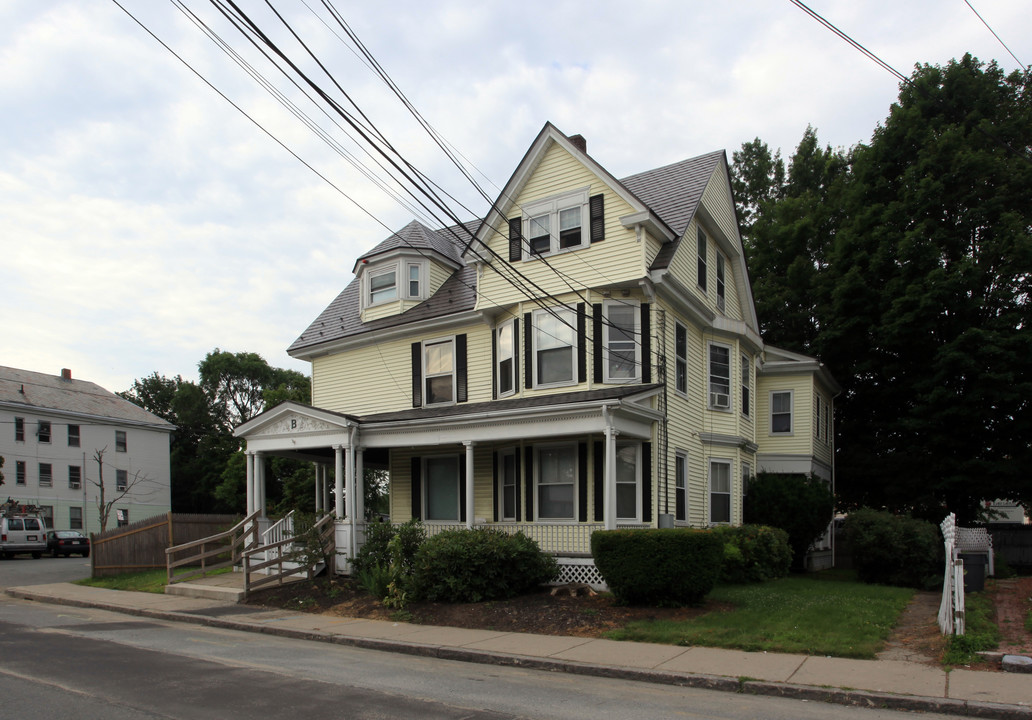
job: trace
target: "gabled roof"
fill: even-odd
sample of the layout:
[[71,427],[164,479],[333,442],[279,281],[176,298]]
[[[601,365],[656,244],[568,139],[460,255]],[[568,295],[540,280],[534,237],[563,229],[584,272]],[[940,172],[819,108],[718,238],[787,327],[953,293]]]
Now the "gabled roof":
[[709,153],[624,178],[619,181],[654,212],[681,238],[697,210],[703,194],[719,162],[724,156],[724,151],[715,151]]
[[108,419],[127,424],[147,425],[156,430],[172,431],[175,426],[117,395],[91,382],[13,368],[0,366],[0,403],[17,412],[20,407],[42,413],[53,411],[89,417]]
[[479,221],[467,224],[434,231],[416,222],[409,223],[403,232],[396,233],[362,257],[368,258],[374,255],[403,247],[412,247],[425,250],[426,246],[409,246],[404,244],[408,240],[435,244],[442,248],[449,245],[452,253],[448,257],[461,267],[431,297],[405,312],[364,323],[361,319],[360,281],[355,277],[318,317],[287,349],[288,354],[293,355],[322,344],[337,341],[367,333],[431,318],[472,310],[475,304],[475,270],[461,261],[459,243],[467,241],[471,235],[470,225],[475,226]]

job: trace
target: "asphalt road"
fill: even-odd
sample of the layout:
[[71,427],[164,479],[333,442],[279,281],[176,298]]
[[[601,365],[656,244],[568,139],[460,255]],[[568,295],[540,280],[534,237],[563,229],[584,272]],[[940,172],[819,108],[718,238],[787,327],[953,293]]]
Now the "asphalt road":
[[54,558],[47,556],[37,559],[20,555],[9,559],[0,559],[0,591],[8,587],[13,587],[73,581],[89,577],[91,573],[89,558],[73,557]]
[[0,710],[14,697],[20,708],[34,708],[27,716],[39,720],[168,718],[198,720],[253,720],[260,717],[293,716],[314,720],[325,718],[471,718],[553,718],[559,720],[625,720],[629,718],[666,718],[774,720],[832,718],[864,720],[901,720],[912,715],[796,701],[448,661],[141,618],[103,611],[47,605],[0,596]]

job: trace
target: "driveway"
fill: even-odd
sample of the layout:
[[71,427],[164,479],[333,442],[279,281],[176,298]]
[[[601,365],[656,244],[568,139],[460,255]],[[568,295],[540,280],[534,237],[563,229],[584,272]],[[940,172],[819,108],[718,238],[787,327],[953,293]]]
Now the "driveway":
[[53,558],[47,556],[37,559],[20,555],[10,559],[0,559],[0,592],[9,587],[14,587],[74,581],[89,577],[91,572],[89,559],[79,557]]

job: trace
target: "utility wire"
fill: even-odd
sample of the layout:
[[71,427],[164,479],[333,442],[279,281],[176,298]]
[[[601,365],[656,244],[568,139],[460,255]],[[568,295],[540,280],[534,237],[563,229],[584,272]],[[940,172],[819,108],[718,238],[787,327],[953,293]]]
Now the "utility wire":
[[1025,64],[1020,61],[1007,45],[974,7],[969,0],[964,0],[966,4],[997,40],[1018,64],[1019,68],[1026,69]]

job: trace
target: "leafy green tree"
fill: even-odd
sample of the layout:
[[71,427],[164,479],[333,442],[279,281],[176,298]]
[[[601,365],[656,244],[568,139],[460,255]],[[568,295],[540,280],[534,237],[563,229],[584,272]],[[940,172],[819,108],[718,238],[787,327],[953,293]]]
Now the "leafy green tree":
[[[1032,76],[1028,71],[1006,74],[994,63],[984,64],[969,55],[945,66],[918,66],[869,144],[854,147],[847,155],[821,148],[809,129],[795,153],[783,188],[744,195],[757,209],[746,234],[757,306],[769,342],[818,355],[832,370],[845,390],[836,402],[837,490],[844,507],[871,505],[938,519],[951,510],[963,521],[973,520],[983,499],[1004,498],[1032,504],[1032,480],[1026,471],[1032,448],[1032,373],[1026,372],[1032,345],[1029,321],[1032,256],[1032,157]],[[743,184],[761,187],[770,158],[752,143],[741,155]]]
[[792,565],[795,570],[805,570],[805,556],[811,546],[824,535],[833,516],[835,500],[828,483],[816,478],[796,475],[760,473],[750,481],[744,503],[744,522],[751,525],[763,525],[783,529],[788,535],[788,540],[792,550]]

